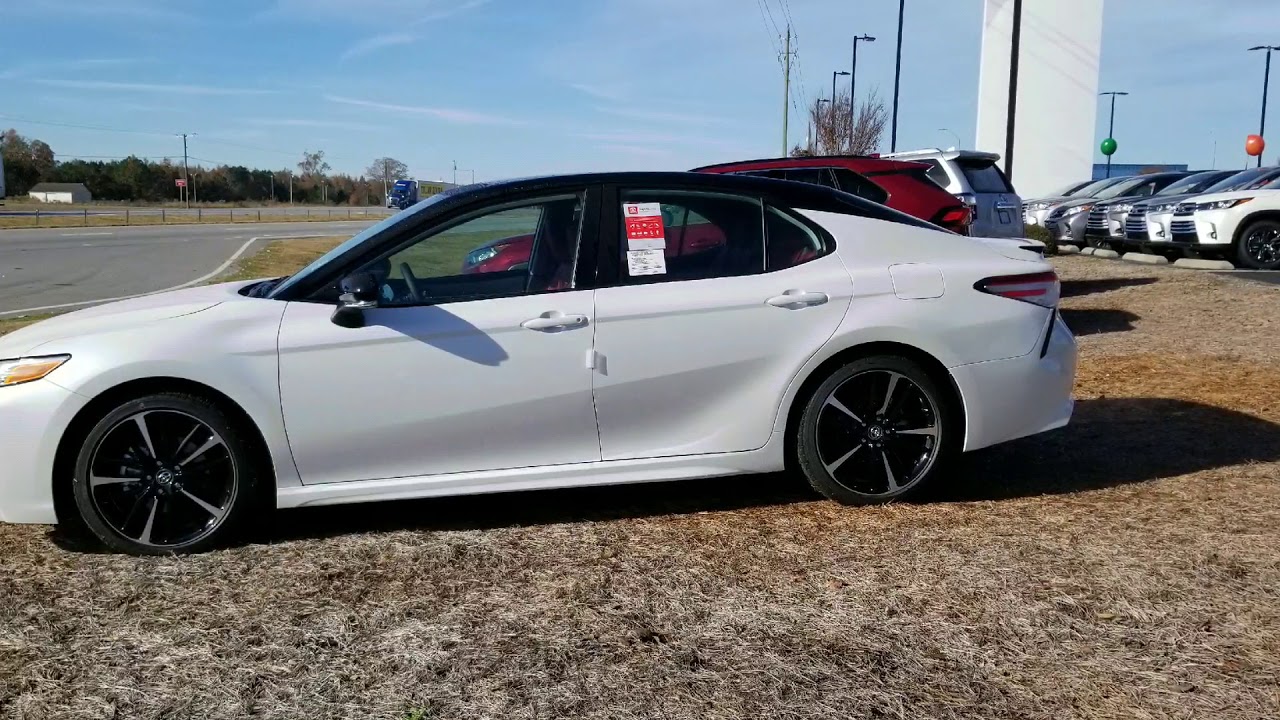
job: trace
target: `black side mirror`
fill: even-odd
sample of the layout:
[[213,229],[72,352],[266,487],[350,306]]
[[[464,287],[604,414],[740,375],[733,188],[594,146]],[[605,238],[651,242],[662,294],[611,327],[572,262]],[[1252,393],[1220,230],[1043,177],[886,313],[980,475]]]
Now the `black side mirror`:
[[340,290],[339,303],[331,316],[331,320],[335,325],[348,328],[359,328],[364,326],[364,310],[377,307],[378,284],[371,273],[361,272],[347,276],[340,281]]

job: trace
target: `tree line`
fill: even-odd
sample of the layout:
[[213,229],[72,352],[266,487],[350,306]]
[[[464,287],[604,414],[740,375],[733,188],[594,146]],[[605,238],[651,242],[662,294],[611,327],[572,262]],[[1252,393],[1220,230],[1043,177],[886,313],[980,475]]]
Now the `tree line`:
[[[267,170],[235,165],[210,166],[200,163],[189,164],[187,175],[192,201],[204,203],[261,203],[265,202],[364,206],[384,204],[384,186],[406,176],[408,166],[393,158],[377,158],[360,177],[333,172],[322,151],[306,151],[295,169]],[[178,200],[181,196],[176,181],[184,177],[183,165],[169,160],[153,161],[133,156],[115,160],[57,159],[53,149],[41,140],[22,136],[13,128],[0,134],[0,153],[3,157],[6,192],[9,197],[25,196],[39,182],[84,183],[95,200],[154,203]]]

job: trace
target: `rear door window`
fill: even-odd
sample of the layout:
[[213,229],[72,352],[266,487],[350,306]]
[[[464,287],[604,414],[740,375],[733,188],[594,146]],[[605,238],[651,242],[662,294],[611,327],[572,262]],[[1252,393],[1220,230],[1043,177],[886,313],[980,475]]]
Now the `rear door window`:
[[940,161],[929,159],[925,160],[930,166],[926,173],[927,178],[944,190],[948,189],[952,181],[946,169]]
[[1013,192],[1001,170],[990,160],[967,160],[961,159],[956,162],[967,179],[973,193],[1009,193]]

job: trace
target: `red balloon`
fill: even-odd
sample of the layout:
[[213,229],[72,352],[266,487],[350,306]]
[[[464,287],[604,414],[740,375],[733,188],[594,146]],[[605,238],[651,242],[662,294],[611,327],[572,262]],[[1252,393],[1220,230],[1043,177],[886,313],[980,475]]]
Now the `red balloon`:
[[1266,144],[1264,139],[1260,135],[1252,134],[1246,138],[1245,148],[1248,155],[1255,157],[1262,155],[1265,149]]

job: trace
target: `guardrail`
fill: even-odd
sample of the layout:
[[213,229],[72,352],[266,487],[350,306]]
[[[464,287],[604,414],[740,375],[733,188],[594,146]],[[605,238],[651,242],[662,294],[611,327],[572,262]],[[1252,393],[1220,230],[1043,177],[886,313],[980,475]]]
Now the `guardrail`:
[[267,207],[263,208],[116,208],[61,210],[0,210],[0,228],[135,225],[213,223],[272,222],[380,219],[395,213],[394,209],[374,207],[318,208]]

